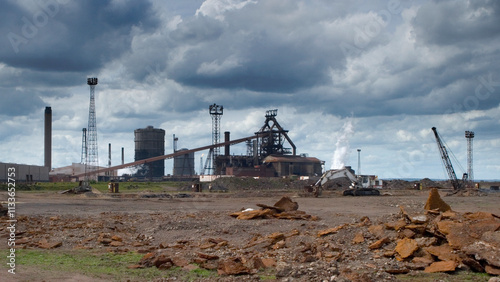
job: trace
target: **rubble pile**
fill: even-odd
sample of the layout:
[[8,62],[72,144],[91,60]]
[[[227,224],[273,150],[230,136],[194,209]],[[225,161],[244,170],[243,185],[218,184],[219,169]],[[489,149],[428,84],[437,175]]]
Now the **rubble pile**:
[[[385,229],[390,232],[378,234],[387,243],[396,244],[395,248],[385,248],[377,252],[384,256],[394,258],[405,265],[404,271],[422,269],[426,272],[447,272],[454,271],[458,268],[468,268],[476,272],[486,272],[492,275],[500,275],[500,217],[491,213],[479,212],[462,214],[452,211],[450,206],[441,199],[437,189],[431,189],[429,197],[425,206],[426,214],[410,215],[401,206],[401,219],[383,224]],[[380,244],[376,249],[380,249],[384,244]]]
[[[277,232],[265,235],[257,234],[252,238],[239,244],[219,238],[212,238],[202,241],[181,241],[146,254],[139,264],[130,267],[139,268],[155,266],[161,269],[177,266],[184,268],[199,267],[217,271],[219,275],[250,275],[258,273],[264,269],[272,269],[277,277],[289,277],[314,279],[322,277],[332,277],[356,280],[391,279],[392,275],[409,273],[413,271],[436,272],[453,272],[459,270],[470,270],[476,272],[485,272],[491,275],[500,275],[500,218],[496,215],[484,212],[462,213],[454,212],[440,197],[437,189],[432,189],[426,205],[426,213],[411,215],[402,206],[400,215],[385,222],[374,223],[366,216],[354,223],[348,223],[324,229],[300,231],[296,229],[285,232]],[[262,205],[263,210],[234,213],[248,220],[247,215],[262,213],[272,215],[280,212],[279,208]],[[183,250],[183,260],[176,259],[179,249]],[[277,203],[294,203],[288,199],[282,199]],[[299,206],[288,207],[294,209]]]
[[230,214],[232,216],[238,219],[246,220],[253,219],[266,219],[273,218],[284,219],[307,220],[318,220],[319,218],[315,216],[308,215],[303,211],[298,210],[298,203],[293,201],[288,196],[284,196],[277,202],[272,206],[267,205],[263,204],[258,204],[256,205],[262,208],[260,210],[248,209]]
[[[106,212],[90,216],[59,215],[41,216],[18,216],[17,246],[24,248],[72,250],[70,249],[91,249],[98,252],[137,252],[145,255],[130,268],[137,269],[155,267],[163,271],[174,268],[190,271],[200,268],[212,271],[225,281],[258,280],[262,276],[284,277],[304,281],[395,281],[398,275],[405,274],[443,272],[453,274],[462,271],[469,271],[500,275],[500,219],[498,215],[484,212],[462,213],[453,210],[440,196],[437,189],[432,189],[422,211],[423,202],[415,209],[400,205],[397,212],[380,218],[354,215],[347,220],[327,221],[328,213],[321,213],[323,220],[299,210],[299,204],[288,197],[283,197],[273,205],[257,204],[260,209],[239,211],[231,214],[235,219],[228,216],[230,211],[176,211],[145,213],[124,213]],[[332,217],[342,215],[331,213]]]

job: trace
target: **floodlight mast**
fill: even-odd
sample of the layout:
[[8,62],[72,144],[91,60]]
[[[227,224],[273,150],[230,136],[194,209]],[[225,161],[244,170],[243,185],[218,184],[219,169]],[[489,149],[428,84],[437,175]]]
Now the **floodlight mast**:
[[[87,83],[90,87],[90,98],[89,115],[87,133],[87,142],[86,140],[87,148],[87,157],[85,165],[86,174],[92,175],[93,180],[98,181],[98,176],[90,173],[98,169],[99,164],[98,161],[98,153],[97,132],[96,119],[95,96],[95,87],[98,83],[98,78],[93,78],[88,78]],[[87,182],[89,179],[86,179]]]

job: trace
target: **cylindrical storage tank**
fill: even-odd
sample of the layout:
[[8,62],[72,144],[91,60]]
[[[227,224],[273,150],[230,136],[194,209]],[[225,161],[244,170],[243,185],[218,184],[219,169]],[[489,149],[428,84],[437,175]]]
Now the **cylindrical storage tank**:
[[[165,131],[162,129],[156,129],[151,125],[146,128],[134,130],[135,140],[135,161],[137,161],[153,157],[165,155],[164,145],[165,147]],[[164,177],[165,160],[160,160],[154,162],[146,163],[137,171],[136,176],[141,177],[146,177],[150,178],[157,177]]]
[[[195,160],[194,153],[195,152],[191,152],[174,157],[174,162],[173,175],[176,176],[191,176],[195,174],[194,167]],[[188,149],[184,148],[177,151],[178,152],[187,151]]]

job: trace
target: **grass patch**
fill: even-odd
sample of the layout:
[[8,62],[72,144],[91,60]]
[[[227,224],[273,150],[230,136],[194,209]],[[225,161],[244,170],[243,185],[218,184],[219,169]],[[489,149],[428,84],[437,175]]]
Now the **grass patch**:
[[[119,189],[120,193],[129,193],[146,192],[146,191],[159,193],[162,192],[177,192],[183,188],[192,186],[190,182],[179,182],[166,181],[162,182],[119,182]],[[35,184],[28,184],[20,183],[16,185],[17,191],[36,192],[52,192],[68,190],[77,187],[79,183],[71,182],[40,182]],[[95,183],[90,183],[92,187],[104,193],[108,193],[108,182],[99,182]],[[7,191],[7,185],[3,184],[0,184],[0,190]]]
[[218,277],[216,272],[203,269],[197,269],[190,271],[185,271],[181,268],[175,267],[165,271],[161,271],[154,267],[142,269],[128,269],[127,266],[137,264],[144,255],[133,252],[120,254],[110,253],[98,254],[83,250],[60,252],[62,251],[31,250],[20,249],[16,251],[16,265],[21,266],[37,267],[42,270],[50,271],[54,273],[77,273],[91,277],[121,281],[126,281],[127,279],[138,280],[145,280],[149,281],[156,278],[169,277],[177,277],[184,281],[193,281],[200,278],[209,278]]
[[420,282],[432,282],[436,281],[449,282],[461,281],[480,282],[486,282],[492,277],[486,273],[479,273],[467,271],[458,271],[452,274],[442,273],[429,273],[419,272],[410,274],[398,275],[396,276],[399,281]]

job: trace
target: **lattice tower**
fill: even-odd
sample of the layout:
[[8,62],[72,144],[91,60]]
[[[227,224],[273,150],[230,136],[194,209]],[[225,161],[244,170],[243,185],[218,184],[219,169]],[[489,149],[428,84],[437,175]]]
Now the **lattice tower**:
[[[95,87],[98,83],[98,78],[88,78],[87,83],[90,87],[90,98],[89,115],[87,131],[87,150],[86,173],[89,174],[98,169],[99,164],[98,161],[98,151],[97,132],[96,119],[95,96]],[[89,176],[89,180],[97,180],[97,175],[93,174]]]

